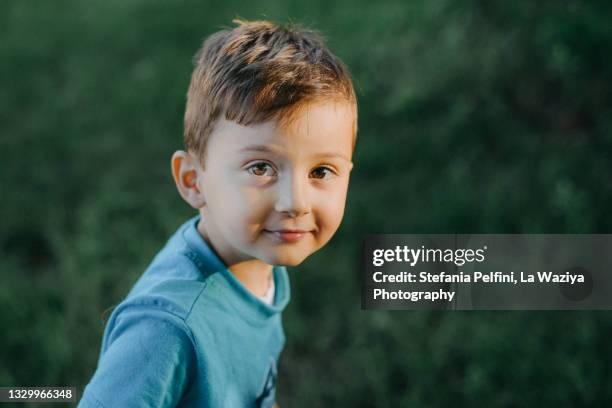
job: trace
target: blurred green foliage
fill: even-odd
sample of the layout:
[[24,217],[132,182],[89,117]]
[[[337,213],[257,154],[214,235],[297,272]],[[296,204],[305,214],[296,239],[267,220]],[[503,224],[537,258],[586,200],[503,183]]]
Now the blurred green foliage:
[[339,233],[325,249],[291,271],[293,298],[283,318],[288,340],[280,366],[279,400],[282,406],[606,406],[612,399],[611,351],[612,318],[605,312],[365,312],[360,310],[358,259],[363,233],[611,233],[609,207],[612,200],[612,25],[612,3],[604,1],[387,1],[287,1],[235,2],[113,0],[84,2],[71,0],[0,2],[0,273],[0,385],[73,385],[82,390],[95,370],[103,328],[110,308],[120,301],[173,231],[193,213],[177,196],[169,171],[170,154],[181,145],[182,117],[193,55],[205,36],[230,23],[233,17],[299,22],[322,31],[332,49],[352,68],[360,102],[360,131],[345,221]]

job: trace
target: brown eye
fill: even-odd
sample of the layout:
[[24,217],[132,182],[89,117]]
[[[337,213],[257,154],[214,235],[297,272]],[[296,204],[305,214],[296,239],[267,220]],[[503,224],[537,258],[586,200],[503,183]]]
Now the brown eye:
[[332,170],[326,167],[320,167],[313,169],[311,172],[311,178],[320,179],[324,179],[329,178],[333,174]]
[[274,174],[274,170],[270,164],[264,162],[261,162],[254,164],[248,168],[248,171],[252,174],[259,177],[268,176],[273,176]]

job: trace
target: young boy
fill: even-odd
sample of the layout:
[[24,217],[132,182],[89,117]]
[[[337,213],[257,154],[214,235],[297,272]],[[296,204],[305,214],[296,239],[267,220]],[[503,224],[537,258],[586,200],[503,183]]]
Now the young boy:
[[237,28],[216,33],[207,39],[197,55],[187,98],[184,137],[186,151],[176,151],[171,159],[172,174],[181,197],[200,214],[179,227],[121,304],[114,309],[105,330],[97,370],[84,392],[80,407],[269,407],[274,404],[277,362],[285,341],[280,315],[290,298],[286,265],[297,265],[328,242],[338,228],[343,215],[356,133],[356,98],[348,70],[314,33],[264,22],[236,21]]

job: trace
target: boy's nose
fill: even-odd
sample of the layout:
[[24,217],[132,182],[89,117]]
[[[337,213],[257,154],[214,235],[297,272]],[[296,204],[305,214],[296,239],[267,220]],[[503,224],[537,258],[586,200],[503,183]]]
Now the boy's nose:
[[308,198],[308,183],[300,179],[296,176],[288,176],[280,181],[279,186],[278,197],[275,206],[276,211],[287,214],[293,218],[309,213],[311,210]]

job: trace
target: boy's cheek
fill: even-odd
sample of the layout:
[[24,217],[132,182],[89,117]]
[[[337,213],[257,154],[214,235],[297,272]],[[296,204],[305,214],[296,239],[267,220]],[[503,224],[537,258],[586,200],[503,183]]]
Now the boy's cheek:
[[335,229],[340,223],[344,215],[345,208],[346,204],[346,192],[342,192],[330,197],[324,202],[323,207],[325,214],[327,214],[328,222],[336,225]]
[[238,223],[246,227],[258,223],[265,214],[265,212],[261,205],[261,201],[252,191],[246,190],[236,190],[234,191],[227,191],[223,200],[219,200],[218,209],[222,214],[225,220],[234,224]]

